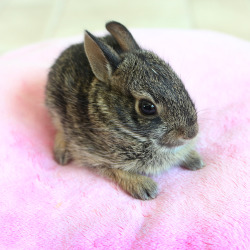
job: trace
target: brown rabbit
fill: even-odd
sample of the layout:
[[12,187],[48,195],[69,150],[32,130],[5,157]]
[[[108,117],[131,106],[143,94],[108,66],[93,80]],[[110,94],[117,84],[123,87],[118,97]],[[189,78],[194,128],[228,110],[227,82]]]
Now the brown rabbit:
[[94,167],[100,173],[117,183],[133,197],[144,200],[155,198],[158,193],[157,184],[150,178],[144,175],[156,174],[174,165],[178,164],[188,169],[194,170],[202,168],[204,164],[195,149],[195,138],[198,132],[197,113],[194,105],[182,82],[169,65],[153,53],[140,48],[129,31],[122,24],[113,21],[106,24],[107,30],[112,34],[98,39],[86,30],[84,43],[74,45],[65,50],[56,61],[50,71],[46,88],[46,103],[50,112],[57,131],[54,146],[54,152],[55,160],[63,166],[73,159],[82,165]]

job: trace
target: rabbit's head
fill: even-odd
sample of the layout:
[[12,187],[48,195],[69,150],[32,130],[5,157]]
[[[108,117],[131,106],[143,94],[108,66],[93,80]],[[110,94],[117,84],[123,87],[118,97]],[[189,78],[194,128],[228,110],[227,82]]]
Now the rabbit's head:
[[154,142],[160,146],[164,146],[170,148],[182,145],[194,138],[198,132],[197,113],[194,104],[180,79],[169,65],[152,52],[141,49],[129,31],[122,24],[115,22],[110,22],[105,26],[119,45],[121,53],[105,43],[105,41],[97,38],[90,33],[86,31],[84,45],[86,54],[93,72],[97,79],[95,82],[96,90],[91,94],[93,103],[100,114],[97,119],[99,123],[105,123],[112,127],[112,131],[116,131],[117,135],[125,139],[126,135],[131,135],[141,141],[149,141]]

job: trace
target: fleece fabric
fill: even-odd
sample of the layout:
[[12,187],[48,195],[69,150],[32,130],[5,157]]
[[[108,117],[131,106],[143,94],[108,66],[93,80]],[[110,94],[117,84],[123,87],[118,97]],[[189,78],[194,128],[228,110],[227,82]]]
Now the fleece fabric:
[[191,31],[156,29],[152,30],[146,29],[132,32],[140,45],[155,52],[171,65],[182,79],[195,103],[199,114],[200,131],[197,148],[204,160],[206,167],[198,171],[189,171],[176,166],[158,176],[153,177],[159,186],[159,195],[155,200],[143,201],[132,198],[113,183],[83,166],[79,166],[73,163],[63,167],[57,164],[53,159],[52,151],[55,132],[44,103],[44,90],[49,68],[61,51],[71,44],[81,41],[83,37],[78,37],[49,41],[29,46],[1,56],[0,61],[0,242],[0,249],[169,249],[250,249],[250,43],[230,36],[208,31]]

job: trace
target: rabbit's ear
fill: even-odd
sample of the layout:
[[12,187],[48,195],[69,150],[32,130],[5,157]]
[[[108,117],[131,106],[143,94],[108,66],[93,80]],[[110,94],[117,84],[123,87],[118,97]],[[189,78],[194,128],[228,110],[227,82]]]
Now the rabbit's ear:
[[121,60],[118,54],[112,49],[104,43],[102,42],[93,35],[87,31],[85,31],[84,48],[92,70],[96,77],[100,80],[104,82],[109,78],[117,67]]
[[140,49],[139,45],[136,42],[132,35],[125,26],[117,22],[113,21],[106,23],[106,28],[112,35],[116,40],[122,49],[122,50],[126,52],[129,51],[136,50]]

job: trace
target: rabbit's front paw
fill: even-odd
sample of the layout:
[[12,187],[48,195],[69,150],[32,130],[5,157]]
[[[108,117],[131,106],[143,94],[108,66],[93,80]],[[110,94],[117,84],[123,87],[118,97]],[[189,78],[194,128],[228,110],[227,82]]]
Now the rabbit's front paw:
[[148,177],[141,175],[133,173],[132,173],[118,169],[110,168],[100,168],[99,171],[101,174],[107,177],[116,183],[125,191],[135,198],[143,200],[155,199],[158,193],[158,189],[157,185],[153,180]]
[[185,168],[191,170],[198,170],[204,167],[205,165],[202,159],[198,153],[197,152],[193,150],[183,162],[181,165]]
[[143,200],[148,200],[156,198],[156,197],[158,194],[158,188],[156,183],[151,179],[145,176],[138,176],[135,180],[127,184],[127,192],[128,192],[135,198]]

